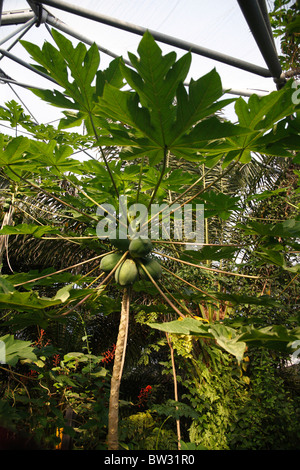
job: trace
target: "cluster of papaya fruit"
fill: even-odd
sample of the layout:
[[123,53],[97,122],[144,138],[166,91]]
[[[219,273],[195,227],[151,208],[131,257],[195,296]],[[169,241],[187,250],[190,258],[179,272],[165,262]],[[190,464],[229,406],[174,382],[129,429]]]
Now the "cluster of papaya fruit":
[[126,286],[134,283],[139,279],[152,279],[157,280],[161,276],[162,270],[160,263],[155,259],[151,257],[151,252],[153,247],[150,239],[135,238],[131,240],[125,239],[111,240],[112,245],[121,250],[114,253],[109,254],[102,258],[100,265],[100,268],[105,272],[110,272],[120,261],[126,251],[129,251],[128,255],[119,265],[115,271],[115,279],[118,284],[122,286]]

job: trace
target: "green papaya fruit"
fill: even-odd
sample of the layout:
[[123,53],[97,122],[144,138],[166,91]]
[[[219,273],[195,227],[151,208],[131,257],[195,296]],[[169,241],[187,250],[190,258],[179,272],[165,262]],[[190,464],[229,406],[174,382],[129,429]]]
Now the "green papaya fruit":
[[132,257],[135,258],[141,258],[145,257],[151,252],[153,247],[150,239],[135,238],[130,242],[129,247],[129,251]]
[[126,259],[116,270],[115,274],[115,278],[116,282],[122,286],[124,286],[132,284],[137,280],[138,274],[138,270],[135,261],[131,259]]
[[[162,272],[162,268],[160,263],[157,260],[150,258],[149,259],[141,260],[141,262],[154,280],[158,280],[161,276]],[[149,277],[148,276],[141,265],[139,263],[138,270],[139,274],[141,278],[142,279],[146,279]]]
[[101,269],[106,272],[108,272],[112,270],[120,260],[123,255],[121,254],[123,253],[111,253],[113,254],[109,254],[102,258],[100,264],[100,269]]

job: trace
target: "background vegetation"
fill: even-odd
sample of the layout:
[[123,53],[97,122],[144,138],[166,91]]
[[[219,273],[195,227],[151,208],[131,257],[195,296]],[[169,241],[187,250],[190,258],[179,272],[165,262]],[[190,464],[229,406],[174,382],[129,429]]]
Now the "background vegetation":
[[[8,102],[0,117],[16,129],[16,137],[1,135],[0,162],[1,219],[0,246],[1,274],[0,278],[1,338],[6,347],[6,363],[0,365],[0,430],[2,448],[111,449],[109,411],[116,354],[124,361],[117,418],[118,435],[112,445],[124,449],[290,450],[299,449],[300,432],[299,369],[289,362],[300,337],[298,304],[299,290],[299,104],[293,98],[292,79],[282,89],[264,98],[235,99],[236,124],[226,121],[220,111],[233,100],[224,99],[220,79],[215,70],[185,86],[191,58],[189,53],[178,59],[174,53],[164,55],[148,32],[142,39],[136,56],[130,53],[131,68],[116,58],[104,72],[99,66],[99,54],[96,46],[75,45],[53,30],[54,44],[45,43],[42,50],[33,44],[22,42],[41,70],[57,82],[56,90],[32,90],[43,100],[64,110],[59,126],[36,125],[16,102]],[[164,269],[159,281],[139,280],[130,287],[121,287],[98,266],[102,257],[115,248],[109,239],[99,240],[96,233],[97,208],[108,202],[116,206],[121,193],[132,203],[205,203],[205,244],[199,250],[187,250],[188,244],[162,238],[152,243]],[[130,296],[130,310],[124,313],[129,322],[126,354],[117,347],[121,330],[120,313],[125,294]],[[281,21],[283,4],[275,1],[274,21]],[[287,62],[290,49],[283,51]],[[77,155],[87,151],[88,159]]]

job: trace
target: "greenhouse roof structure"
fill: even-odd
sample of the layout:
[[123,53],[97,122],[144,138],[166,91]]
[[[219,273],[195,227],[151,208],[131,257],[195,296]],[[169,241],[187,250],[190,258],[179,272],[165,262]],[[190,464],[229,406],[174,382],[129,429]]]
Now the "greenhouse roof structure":
[[16,97],[32,115],[41,114],[40,105],[27,88],[49,88],[49,78],[31,65],[29,56],[20,43],[21,38],[41,45],[45,40],[52,41],[51,28],[55,28],[75,41],[81,41],[87,44],[96,43],[101,53],[102,64],[114,57],[122,56],[128,64],[127,51],[135,49],[145,31],[149,30],[161,48],[176,50],[179,55],[191,50],[193,57],[192,74],[199,76],[215,67],[221,76],[224,90],[234,95],[249,96],[254,93],[263,95],[283,86],[285,82],[270,25],[266,0],[215,0],[211,2],[188,0],[163,0],[159,1],[137,0],[86,1],[83,8],[79,0],[8,0],[0,0],[0,75],[2,87],[0,105],[5,107],[5,102]]

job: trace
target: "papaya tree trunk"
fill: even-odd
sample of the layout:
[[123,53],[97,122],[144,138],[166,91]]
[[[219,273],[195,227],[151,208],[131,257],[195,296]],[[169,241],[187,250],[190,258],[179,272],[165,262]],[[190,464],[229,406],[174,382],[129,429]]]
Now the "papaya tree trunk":
[[[6,250],[7,262],[11,270],[12,271],[13,271],[11,267],[9,262],[8,251],[8,241],[9,235],[0,235],[0,274],[2,270],[2,265],[3,257]],[[0,227],[1,229],[8,225],[12,225],[13,221],[14,209],[12,205],[10,205],[9,210],[4,216],[2,223]]]
[[111,382],[109,406],[108,427],[108,435],[107,442],[109,450],[118,450],[119,445],[118,438],[119,407],[119,394],[125,356],[126,350],[128,332],[129,316],[130,300],[131,292],[129,287],[124,289],[122,301],[121,314],[118,336],[116,346],[113,370]]
[[[169,346],[171,355],[171,359],[173,375],[174,391],[174,398],[177,403],[179,401],[178,396],[177,378],[176,371],[174,354],[174,350],[170,339],[168,333],[166,333],[167,342]],[[181,436],[180,421],[178,417],[176,420],[178,450],[180,451],[181,449]],[[178,410],[178,408],[176,405],[176,410]]]

